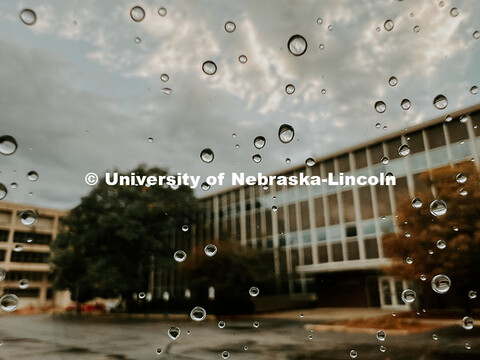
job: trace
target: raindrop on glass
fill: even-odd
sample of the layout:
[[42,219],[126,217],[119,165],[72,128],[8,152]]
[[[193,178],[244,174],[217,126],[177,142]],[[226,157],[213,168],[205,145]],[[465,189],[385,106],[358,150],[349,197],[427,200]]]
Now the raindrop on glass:
[[413,259],[411,257],[407,257],[405,261],[406,261],[406,263],[410,265],[411,264],[413,263]]
[[378,130],[381,126],[381,124],[380,123],[376,123],[375,126]]
[[203,182],[201,185],[202,190],[207,191],[210,189],[210,185],[206,182]]
[[19,303],[19,300],[17,296],[13,294],[5,294],[7,295],[3,295],[0,299],[0,306],[2,310],[7,312],[11,312],[15,311],[18,307]]
[[200,307],[194,307],[190,313],[190,316],[192,320],[199,322],[199,321],[203,321],[206,317],[206,312],[204,308]]
[[473,327],[473,318],[468,316],[465,316],[462,320],[462,327],[467,330],[471,330]]
[[183,225],[182,227],[182,231],[185,232],[187,232],[189,230],[189,226],[187,225]]
[[382,164],[387,165],[389,162],[389,158],[387,157],[382,157],[381,162]]
[[287,46],[291,54],[295,56],[300,56],[304,54],[306,52],[307,48],[307,42],[303,36],[299,35],[293,35],[288,41]]
[[38,180],[39,176],[37,172],[35,171],[31,171],[27,173],[27,179],[31,181],[35,181]]
[[415,302],[416,295],[415,291],[414,291],[410,289],[405,289],[401,294],[402,301],[405,303],[412,303],[414,300]]
[[287,84],[285,88],[285,92],[289,95],[293,94],[295,91],[295,86],[292,84]]
[[386,104],[382,101],[377,101],[374,106],[375,110],[379,113],[384,113],[386,110]]
[[212,244],[209,244],[205,246],[204,251],[206,255],[210,257],[214,256],[217,252],[217,248],[216,246]]
[[470,89],[470,93],[473,95],[477,95],[478,93],[478,87],[476,86],[472,86]]
[[466,175],[462,173],[458,173],[456,176],[456,182],[462,184],[466,182],[467,181],[467,177]]
[[430,205],[430,211],[432,215],[437,216],[441,216],[447,213],[447,204],[442,200],[437,199],[437,200],[432,201],[432,202]]
[[249,292],[250,296],[255,297],[259,295],[259,288],[257,287],[251,287],[249,290]]
[[175,326],[169,329],[167,333],[170,339],[175,340],[180,336],[181,332],[180,328]]
[[255,148],[260,149],[261,149],[265,146],[266,142],[266,139],[262,136],[257,136],[254,140],[254,144]]
[[470,343],[466,342],[465,345],[465,349],[470,350],[471,350],[471,346]]
[[23,211],[19,214],[20,220],[23,225],[29,226],[35,223],[37,219],[37,214],[32,210],[27,210]]
[[379,330],[378,332],[377,330],[376,338],[380,341],[385,341],[386,335],[384,331],[383,330]]
[[154,141],[153,137],[150,137],[146,140],[150,143],[153,143]]
[[157,348],[156,353],[158,355],[160,355],[162,352],[162,348]]
[[478,31],[474,31],[472,35],[473,38],[477,40],[478,39],[480,39],[480,32]]
[[135,36],[134,41],[136,44],[140,44],[142,41],[140,37],[136,37]]
[[4,268],[0,267],[0,281],[3,281],[5,278],[6,274],[6,270]]
[[398,81],[396,77],[395,76],[391,76],[388,81],[389,85],[392,86],[392,87],[397,85],[398,83]]
[[307,158],[305,162],[305,164],[309,167],[311,167],[315,165],[315,160],[312,158]]
[[437,109],[442,110],[446,108],[448,104],[448,100],[447,99],[444,95],[440,94],[436,96],[433,101],[433,104]]
[[211,163],[214,159],[214,154],[213,152],[210,148],[206,148],[201,151],[200,156],[201,160],[206,163]]
[[385,21],[384,26],[385,30],[390,31],[394,28],[394,24],[392,20],[389,19]]
[[435,341],[439,340],[438,339],[438,335],[434,333],[433,335],[432,333],[432,339]]
[[13,250],[13,251],[18,252],[22,251],[23,249],[23,245],[21,244],[15,244]]
[[351,350],[350,353],[350,357],[352,358],[356,358],[358,355],[357,351],[353,350]]
[[416,208],[420,208],[422,205],[422,201],[418,198],[414,198],[411,203],[412,205],[412,207]]
[[182,250],[177,250],[174,254],[174,260],[177,262],[182,262],[186,260],[187,256],[187,254]]
[[466,196],[468,194],[467,190],[463,189],[461,189],[459,193],[461,196]]
[[245,64],[248,60],[247,56],[245,55],[240,55],[238,59],[240,63]]
[[167,82],[169,79],[169,75],[165,73],[161,75],[160,78],[162,82]]
[[446,242],[443,240],[441,239],[437,241],[436,244],[438,249],[445,249],[446,247]]
[[253,162],[258,163],[260,163],[262,159],[260,154],[256,154],[252,156],[252,158]]
[[[470,299],[475,299],[477,296],[477,292],[473,290],[471,290],[471,292],[470,290],[468,294],[469,298]],[[5,277],[4,275],[3,277]],[[1,276],[0,278],[1,280]]]
[[162,88],[162,90],[161,90],[163,94],[170,95],[172,94],[172,89],[170,88]]
[[410,149],[408,145],[404,144],[398,148],[398,154],[403,157],[409,155],[410,151]]
[[218,323],[218,327],[222,329],[225,328],[226,324],[225,321],[219,321]]
[[167,11],[164,7],[160,7],[158,10],[159,17],[160,16],[166,16],[167,12]]
[[449,277],[443,274],[439,274],[435,276],[434,276],[431,281],[431,286],[434,291],[439,294],[443,294],[449,291],[451,285],[451,281]]
[[227,351],[223,351],[222,354],[222,358],[224,359],[228,359],[230,357],[230,353]]
[[2,183],[0,183],[0,200],[4,199],[6,196],[8,192],[7,187]]
[[321,18],[317,18],[317,24],[319,25],[323,24],[323,19]]
[[320,50],[324,50],[325,46],[324,44],[320,44],[319,47]]
[[19,282],[19,288],[22,289],[27,289],[30,285],[30,283],[28,279],[21,279]]
[[293,140],[294,136],[294,130],[292,126],[287,124],[284,124],[280,126],[278,133],[278,137],[281,142],[285,144],[290,142]]
[[136,22],[138,22],[142,21],[145,17],[145,12],[143,8],[139,6],[136,6],[131,9],[130,14],[131,18]]
[[4,136],[0,136],[0,154],[5,155],[11,155],[16,151],[18,146],[17,142],[15,138],[9,135],[2,135]]
[[273,205],[272,207],[272,211],[275,212],[277,212],[278,208],[277,206]]
[[216,64],[212,61],[205,61],[202,65],[202,69],[204,73],[208,75],[212,75],[216,73],[217,69],[217,68]]
[[411,105],[411,102],[407,99],[403,99],[401,102],[401,106],[403,110],[406,110],[410,109]]
[[260,324],[258,324],[260,323],[256,321],[253,323],[253,327],[256,328],[258,328]]
[[468,121],[468,117],[464,115],[462,115],[461,117],[460,115],[459,122],[462,123],[466,123]]
[[224,26],[226,32],[231,33],[233,33],[234,32],[236,28],[236,24],[235,23],[231,21],[227,21]]
[[25,24],[30,26],[31,25],[35,24],[36,20],[37,19],[36,14],[33,10],[26,8],[21,11],[19,15],[21,21]]
[[420,276],[420,280],[422,281],[426,281],[427,278],[426,275],[422,274]]
[[383,346],[379,346],[381,347],[379,348],[381,352],[385,352],[386,351],[386,347],[382,345]]
[[332,31],[333,27],[332,25],[328,25],[327,29],[329,30],[327,31]]
[[417,24],[416,26],[414,26],[413,30],[416,34],[417,33],[420,31],[420,28]]
[[454,7],[450,9],[450,15],[453,17],[455,17],[459,15],[459,10],[456,8]]
[[286,164],[290,164],[291,163],[291,159],[290,158],[286,158],[285,160]]

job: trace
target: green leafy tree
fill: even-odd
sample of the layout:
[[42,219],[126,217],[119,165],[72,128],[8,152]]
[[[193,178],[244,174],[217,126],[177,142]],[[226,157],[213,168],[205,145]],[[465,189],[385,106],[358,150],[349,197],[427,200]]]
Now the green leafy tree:
[[[461,304],[469,311],[473,301],[468,298],[468,291],[473,290],[478,291],[480,272],[480,178],[473,162],[468,161],[454,166],[441,168],[422,174],[423,180],[427,185],[428,189],[418,193],[416,197],[421,200],[422,206],[418,208],[414,207],[411,200],[407,195],[404,202],[397,205],[397,225],[400,232],[384,235],[384,244],[385,254],[392,259],[392,265],[385,270],[389,273],[411,280],[416,280],[418,288],[422,291],[427,303],[436,297],[437,305],[441,306],[445,297],[454,300],[455,305]],[[430,285],[431,279],[438,274],[445,274],[451,279],[452,287],[446,295],[436,295]],[[437,199],[441,199],[447,204],[447,210],[444,215],[436,216],[431,213],[430,204]],[[431,185],[436,191],[435,199],[430,189]],[[424,282],[419,280],[422,274],[428,279]],[[406,263],[407,256],[414,261],[410,264]],[[447,245],[443,248],[443,241]]]
[[[174,266],[172,257],[174,245],[172,241],[173,235],[178,239],[190,235],[181,231],[182,225],[195,223],[199,214],[199,206],[190,187],[182,186],[175,190],[170,187],[156,185],[148,187],[142,186],[109,186],[101,179],[98,186],[82,199],[80,204],[69,212],[68,216],[62,221],[62,228],[51,247],[52,253],[51,260],[54,276],[54,286],[58,289],[70,289],[73,300],[86,301],[97,296],[110,297],[121,295],[124,300],[131,301],[133,293],[145,292],[149,291],[149,279],[153,268]],[[158,168],[147,168],[143,165],[126,174],[163,176],[168,174],[165,170]]]

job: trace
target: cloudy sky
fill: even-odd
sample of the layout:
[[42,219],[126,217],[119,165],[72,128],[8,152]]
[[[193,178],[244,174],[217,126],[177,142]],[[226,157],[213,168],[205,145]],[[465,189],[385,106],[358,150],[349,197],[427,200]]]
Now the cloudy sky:
[[[168,0],[159,2],[30,0],[26,1],[4,1],[0,7],[0,135],[12,135],[18,142],[18,150],[11,156],[0,155],[0,183],[7,185],[8,193],[4,200],[65,209],[75,206],[91,189],[84,181],[85,174],[92,171],[101,174],[114,167],[126,172],[141,163],[167,168],[171,171],[206,176],[224,172],[270,173],[303,163],[310,156],[319,157],[478,103],[480,95],[472,95],[469,90],[474,85],[480,86],[480,44],[472,35],[480,26],[480,1],[415,1],[411,0],[329,1],[202,1]],[[292,56],[286,42],[296,33],[307,40],[307,50],[302,56]],[[286,122],[295,128],[295,141],[283,145],[277,138],[278,127]],[[31,8],[38,16],[35,24],[28,26],[21,21],[19,14],[23,8]],[[432,101],[437,94],[446,95],[449,105],[443,112],[433,108]],[[213,149],[216,159],[208,165],[200,160],[200,151],[207,147]],[[145,10],[145,18],[139,22],[132,21],[130,11],[136,4]],[[214,75],[205,75],[201,65],[208,60],[215,62],[218,70]],[[253,140],[259,134],[268,140],[262,151],[254,149]],[[387,110],[381,115],[373,109],[377,99],[386,102]],[[40,177],[35,183],[26,179],[29,170],[36,170]],[[227,20],[236,23],[236,30],[229,34],[224,27]],[[409,110],[403,110],[399,104],[406,97],[413,103]],[[295,92],[289,96],[285,91],[286,84],[295,85]],[[263,158],[259,164],[252,162],[252,156],[258,152]],[[393,87],[387,83],[391,76],[397,77],[399,83]],[[387,32],[383,23],[393,20],[394,28]],[[160,75],[169,74],[169,82],[161,82]],[[239,55],[248,56],[245,64],[238,62]],[[159,6],[167,10],[165,17],[158,14]],[[458,8],[458,16],[451,16],[452,7]],[[287,156],[293,160],[291,166],[284,163]],[[172,89],[170,96],[164,93],[164,88]],[[10,188],[13,181],[19,184],[17,189]]]

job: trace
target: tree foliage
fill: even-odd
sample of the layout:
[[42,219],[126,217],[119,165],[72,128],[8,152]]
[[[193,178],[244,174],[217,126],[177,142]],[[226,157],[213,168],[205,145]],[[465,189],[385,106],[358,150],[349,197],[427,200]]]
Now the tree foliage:
[[[54,286],[58,289],[70,289],[73,300],[85,301],[97,296],[110,297],[121,295],[130,300],[132,292],[147,292],[150,271],[153,266],[174,266],[172,256],[173,250],[172,236],[183,237],[181,225],[194,223],[199,213],[199,206],[190,187],[182,186],[175,190],[166,186],[108,186],[102,179],[98,185],[84,198],[78,206],[71,210],[62,223],[62,228],[51,247],[52,252],[51,261],[54,273]],[[165,170],[158,168],[147,168],[142,165],[126,174],[134,173],[138,175],[154,176],[167,175]]]
[[[423,204],[419,209],[412,206],[412,199],[407,196],[404,202],[397,204],[397,220],[398,232],[385,235],[384,240],[384,246],[385,254],[392,259],[392,264],[386,271],[405,279],[418,280],[422,274],[426,275],[428,283],[432,277],[438,274],[446,274],[452,281],[452,286],[464,299],[469,290],[478,287],[480,276],[480,178],[473,162],[468,161],[454,166],[441,168],[422,174],[423,180],[428,184],[427,189],[416,194]],[[442,199],[447,205],[447,212],[441,216],[434,216],[430,211],[430,203],[436,199]],[[464,174],[468,179],[463,183],[459,183],[456,179],[458,174]],[[439,240],[445,241],[446,245],[444,249],[436,245]],[[433,197],[430,186],[436,190],[436,198]],[[407,256],[414,260],[410,265],[406,261]]]

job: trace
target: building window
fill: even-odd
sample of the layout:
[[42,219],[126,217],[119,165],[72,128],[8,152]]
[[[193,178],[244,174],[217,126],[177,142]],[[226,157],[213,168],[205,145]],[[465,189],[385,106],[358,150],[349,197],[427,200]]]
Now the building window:
[[371,259],[378,258],[379,256],[376,238],[375,238],[364,239],[366,257],[367,259]]
[[11,257],[11,262],[16,262],[37,263],[47,263],[49,258],[49,253],[23,251],[22,251],[20,252],[12,252]]

